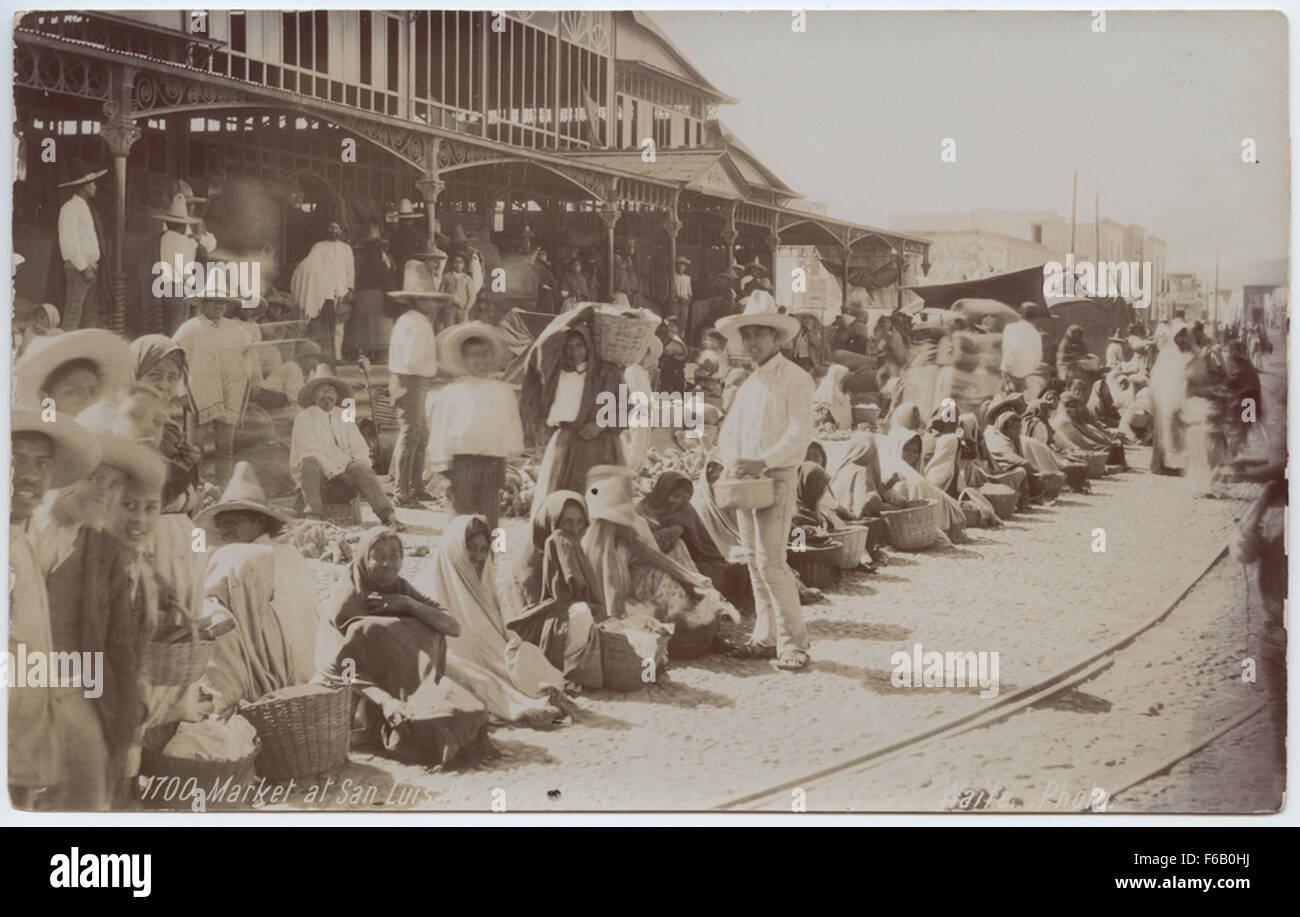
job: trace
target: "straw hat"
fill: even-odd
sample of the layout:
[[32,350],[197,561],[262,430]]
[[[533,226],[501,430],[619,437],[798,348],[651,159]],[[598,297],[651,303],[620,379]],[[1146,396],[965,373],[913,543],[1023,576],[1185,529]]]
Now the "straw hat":
[[746,299],[743,314],[726,316],[717,320],[714,327],[727,338],[728,343],[737,346],[741,343],[740,331],[742,327],[759,326],[772,328],[776,333],[778,346],[785,344],[798,333],[800,326],[798,319],[791,315],[778,313],[775,301],[771,293],[761,290],[756,290]]
[[406,262],[404,269],[403,286],[401,290],[387,292],[388,297],[404,303],[410,303],[422,299],[436,299],[449,302],[456,300],[452,294],[439,291],[439,280],[431,266],[426,262],[417,258],[412,258]]
[[178,179],[172,183],[171,189],[170,193],[174,196],[179,194],[184,197],[186,203],[206,203],[208,198],[195,195],[192,187],[188,182]]
[[424,214],[416,211],[413,206],[412,201],[408,198],[401,198],[398,204],[397,211],[397,217],[399,220],[412,219],[424,219]]
[[130,383],[134,376],[134,361],[128,345],[122,338],[104,329],[84,329],[56,335],[35,337],[15,367],[16,383],[16,405],[35,408],[39,405],[41,388],[50,375],[63,364],[73,360],[84,359],[95,364],[100,380],[102,398],[113,394]]
[[305,408],[314,405],[316,392],[321,386],[326,384],[334,386],[338,394],[339,401],[352,395],[352,390],[349,384],[340,378],[331,374],[329,370],[328,364],[322,363],[316,367],[311,376],[299,391],[298,398],[299,405]]
[[597,465],[590,469],[587,476],[585,496],[589,518],[594,521],[599,519],[630,527],[635,529],[637,517],[634,506],[635,493],[633,472],[624,466],[608,465]]
[[683,255],[679,255],[674,259],[674,264],[684,264],[688,266],[692,265],[692,260],[688,257]]
[[87,477],[101,461],[103,448],[96,437],[67,415],[57,415],[52,422],[44,422],[40,410],[14,409],[11,418],[11,436],[21,433],[37,433],[47,436],[53,444],[54,471],[51,486],[56,489]]
[[1024,397],[1018,393],[1004,393],[993,400],[990,405],[985,418],[986,424],[992,426],[998,416],[1008,411],[1013,411],[1017,414],[1023,413],[1026,408]]
[[185,195],[177,192],[171,199],[168,209],[155,211],[153,215],[155,219],[173,223],[196,224],[203,221],[189,215]]
[[106,168],[96,170],[89,167],[82,161],[78,159],[71,159],[66,172],[70,179],[59,184],[58,188],[76,187],[98,179],[108,173]]
[[231,478],[219,501],[199,512],[194,518],[195,524],[209,529],[218,514],[228,511],[249,511],[261,514],[282,525],[291,524],[295,521],[293,517],[270,505],[254,469],[250,463],[241,461],[234,467]]
[[166,479],[166,466],[161,456],[152,449],[133,440],[115,429],[102,401],[84,411],[77,418],[78,425],[97,438],[102,449],[101,463],[110,465],[131,477],[143,488],[160,492]]
[[490,372],[501,368],[511,357],[503,332],[494,326],[482,321],[471,321],[450,326],[438,335],[437,343],[439,364],[455,376],[469,375],[469,370],[463,360],[462,349],[465,342],[473,338],[485,339],[493,349]]

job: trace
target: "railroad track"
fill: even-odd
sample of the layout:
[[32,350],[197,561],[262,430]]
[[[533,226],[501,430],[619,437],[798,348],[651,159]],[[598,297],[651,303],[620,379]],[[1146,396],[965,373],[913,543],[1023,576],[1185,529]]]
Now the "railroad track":
[[[1161,611],[1106,647],[1073,662],[1051,676],[996,700],[980,710],[953,718],[943,723],[898,740],[881,745],[834,765],[764,789],[727,800],[712,808],[719,810],[754,810],[789,807],[792,789],[800,788],[805,792],[832,779],[867,771],[923,747],[940,743],[971,731],[992,726],[1095,677],[1113,664],[1116,655],[1140,637],[1160,625],[1201,580],[1228,554],[1224,546],[1163,606]],[[1237,717],[1208,737],[1180,750],[1176,756],[1138,762],[1125,770],[1115,784],[1119,787],[1108,795],[1111,799],[1157,776],[1259,713],[1266,705],[1262,703]]]

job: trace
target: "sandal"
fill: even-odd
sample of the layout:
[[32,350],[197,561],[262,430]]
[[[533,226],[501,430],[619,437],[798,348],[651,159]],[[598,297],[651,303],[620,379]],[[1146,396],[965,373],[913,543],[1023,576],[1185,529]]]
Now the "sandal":
[[811,659],[808,653],[802,650],[792,648],[782,652],[777,660],[772,663],[775,668],[787,671],[799,671],[811,665]]

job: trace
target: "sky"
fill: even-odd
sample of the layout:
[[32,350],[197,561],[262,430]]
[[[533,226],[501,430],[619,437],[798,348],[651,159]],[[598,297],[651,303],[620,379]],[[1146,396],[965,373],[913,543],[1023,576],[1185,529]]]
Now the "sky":
[[[1280,12],[1108,12],[1104,32],[1095,32],[1090,12],[808,12],[804,34],[793,32],[791,12],[652,12],[652,18],[711,82],[742,104],[719,106],[719,116],[784,182],[841,218],[888,229],[890,214],[963,212],[978,209],[1053,209],[1069,220],[1073,171],[1079,172],[1078,221],[1092,222],[1095,194],[1100,190],[1102,217],[1141,225],[1167,242],[1167,269],[1213,273],[1216,245],[1225,266],[1252,258],[1285,257],[1290,249],[1287,24]],[[1242,162],[1243,139],[1254,139],[1258,163]],[[956,163],[939,159],[944,138],[955,140]]]

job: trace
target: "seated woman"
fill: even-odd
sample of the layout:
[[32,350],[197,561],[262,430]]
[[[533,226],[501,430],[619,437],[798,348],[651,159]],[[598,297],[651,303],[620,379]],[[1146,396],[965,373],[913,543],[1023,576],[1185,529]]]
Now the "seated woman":
[[719,590],[727,600],[737,606],[752,606],[753,598],[752,583],[743,557],[735,512],[720,508],[713,487],[723,472],[723,463],[709,460],[696,482],[691,501],[701,525],[725,562],[723,581],[719,586]]
[[921,433],[903,426],[894,426],[886,438],[880,459],[882,472],[898,479],[895,487],[909,505],[928,500],[934,502],[934,515],[936,527],[953,543],[965,542],[965,514],[958,501],[930,482],[920,473],[923,447]]
[[[1057,470],[1065,475],[1066,481],[1074,492],[1085,493],[1090,491],[1086,478],[1086,462],[1083,453],[1054,430],[1051,419],[1058,405],[1057,392],[1048,388],[1036,399],[1029,404],[1022,416],[1022,430],[1021,441],[1027,457],[1038,467],[1051,470],[1054,463]],[[1049,454],[1043,455],[1043,446]]]
[[1055,475],[1063,479],[1063,474],[1049,453],[1031,447],[1028,453],[1022,441],[1020,416],[1014,411],[1006,411],[997,416],[993,425],[984,430],[984,442],[991,459],[999,470],[1022,469],[1027,475],[1027,492],[1022,494],[1018,508],[1025,509],[1028,505],[1027,498],[1037,498],[1043,493],[1045,476]]
[[963,454],[971,457],[972,479],[977,487],[987,483],[1001,484],[1023,494],[1024,499],[1028,501],[1028,472],[1020,468],[999,468],[990,455],[980,432],[979,423],[974,414],[967,413],[959,416],[958,423],[958,432],[962,439]]
[[[972,502],[979,509],[980,527],[998,527],[1001,523],[993,507],[976,489],[989,480],[979,465],[979,455],[976,443],[966,437],[961,426],[955,422],[948,422],[941,420],[932,421],[931,427],[937,434],[934,453],[923,471],[926,480],[961,502],[966,501]],[[970,417],[974,421],[974,415],[965,415]]]
[[637,514],[633,505],[634,491],[630,472],[618,466],[597,466],[590,472],[587,490],[588,513],[592,523],[583,540],[584,550],[600,582],[608,613],[613,617],[623,618],[639,614],[649,614],[662,621],[711,619],[719,609],[738,617],[706,577],[698,571],[684,546],[679,542],[672,550],[671,556],[660,549],[646,520]]
[[814,396],[814,408],[824,407],[829,415],[835,429],[853,429],[853,423],[851,398],[843,386],[844,381],[849,374],[848,367],[837,363],[831,365],[819,384]]
[[449,763],[462,749],[479,741],[484,735],[488,717],[484,706],[462,689],[442,677],[446,658],[446,636],[459,632],[456,620],[400,576],[404,550],[399,534],[389,528],[375,527],[363,533],[344,577],[322,605],[316,642],[317,679],[329,685],[353,685],[359,694],[354,720],[361,728],[354,732],[354,745],[379,744],[394,757],[413,762],[437,765]]
[[1063,438],[1082,451],[1106,453],[1106,463],[1127,467],[1123,446],[1119,439],[1102,428],[1091,415],[1086,405],[1086,395],[1079,390],[1086,386],[1072,385],[1062,397],[1060,406],[1053,418],[1053,425]]
[[514,573],[513,606],[508,613],[507,628],[541,649],[552,666],[561,670],[569,681],[582,686],[600,686],[599,639],[593,625],[606,617],[599,582],[582,548],[581,539],[589,524],[583,498],[577,492],[561,490],[550,494],[532,521],[532,550],[524,554]]
[[876,563],[884,563],[883,547],[887,541],[887,528],[880,514],[883,510],[905,507],[908,499],[895,489],[900,479],[895,473],[887,481],[882,477],[876,436],[866,432],[855,435],[835,469],[831,470],[828,493],[845,512],[835,514],[843,521],[850,524],[857,522],[865,523],[869,530],[867,548]]
[[233,618],[236,628],[218,638],[203,680],[205,691],[214,698],[214,709],[220,714],[234,712],[241,701],[252,701],[280,688],[308,683],[314,674],[317,621],[315,586],[308,564],[292,546],[271,542],[290,518],[269,505],[251,464],[239,462],[220,501],[200,512],[195,520],[196,525],[216,528],[225,544],[209,554],[205,578],[204,617],[223,611]]
[[661,474],[648,495],[637,504],[637,513],[647,521],[661,550],[670,555],[679,542],[683,545],[697,569],[712,580],[721,590],[725,572],[726,562],[704,526],[691,502],[694,492],[694,486],[688,477],[677,472],[668,471]]
[[795,510],[792,519],[791,538],[800,538],[806,547],[819,547],[834,541],[835,531],[845,527],[841,517],[826,508],[830,482],[830,477],[824,467],[814,462],[806,461],[799,466]]
[[539,646],[526,642],[506,627],[496,594],[490,531],[483,516],[461,515],[455,518],[446,530],[435,555],[431,576],[432,592],[455,619],[459,627],[448,639],[447,677],[477,698],[494,718],[512,723],[528,717],[544,718],[549,722],[557,710],[569,714],[573,708],[563,695],[564,674],[550,663]]

